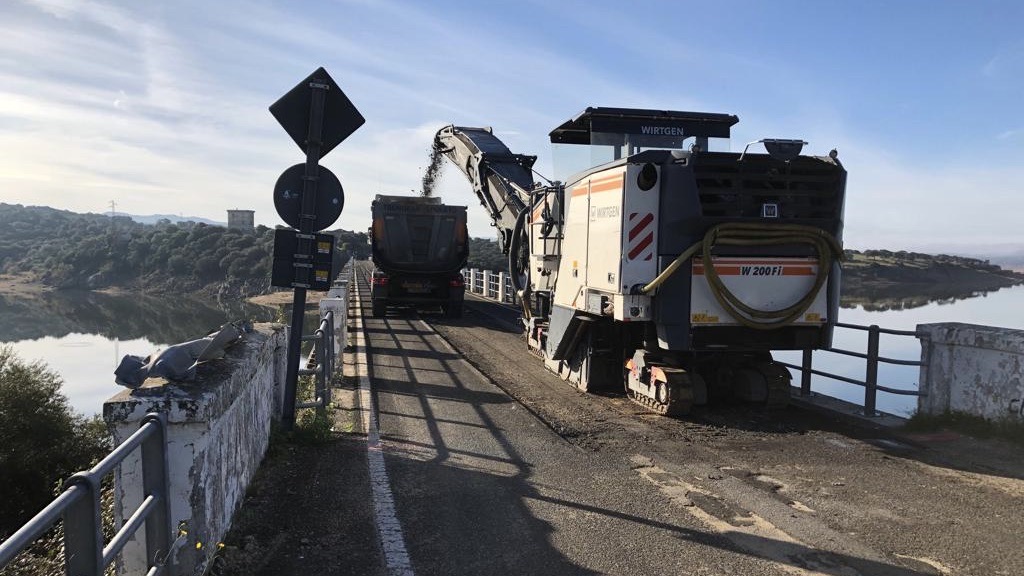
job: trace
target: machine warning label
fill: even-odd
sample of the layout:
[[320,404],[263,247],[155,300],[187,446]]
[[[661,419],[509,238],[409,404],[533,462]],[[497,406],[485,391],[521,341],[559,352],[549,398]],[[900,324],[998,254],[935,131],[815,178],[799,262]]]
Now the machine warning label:
[[713,315],[705,313],[695,313],[691,315],[691,322],[695,324],[700,323],[718,323],[720,318],[716,315]]
[[784,267],[779,265],[770,265],[768,266],[740,266],[740,275],[747,276],[783,276]]

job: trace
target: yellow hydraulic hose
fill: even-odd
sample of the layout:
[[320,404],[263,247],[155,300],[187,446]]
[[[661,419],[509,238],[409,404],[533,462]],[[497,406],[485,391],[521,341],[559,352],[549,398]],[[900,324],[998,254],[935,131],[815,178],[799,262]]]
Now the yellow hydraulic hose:
[[[744,326],[761,330],[775,329],[789,324],[801,317],[811,305],[828,276],[833,260],[841,260],[843,252],[837,240],[824,230],[810,226],[790,224],[768,224],[724,223],[711,228],[702,240],[689,247],[652,281],[640,290],[645,294],[651,293],[669,278],[680,266],[701,251],[706,277],[712,293],[719,305]],[[813,287],[799,301],[783,309],[768,311],[755,309],[741,301],[723,284],[715,268],[711,253],[715,244],[733,246],[763,246],[805,244],[813,247],[817,258],[818,272]]]

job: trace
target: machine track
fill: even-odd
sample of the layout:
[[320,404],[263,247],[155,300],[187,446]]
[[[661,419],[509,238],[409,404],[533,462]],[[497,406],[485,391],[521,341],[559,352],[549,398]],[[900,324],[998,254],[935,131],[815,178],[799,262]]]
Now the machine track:
[[[650,385],[654,394],[650,395],[626,385],[626,395],[630,400],[660,415],[669,416],[679,416],[688,414],[694,405],[696,397],[694,382],[690,374],[684,370],[675,368],[661,367],[661,371],[666,375],[667,382],[656,382]],[[625,378],[629,378],[628,373]]]
[[763,405],[768,409],[775,410],[785,408],[789,404],[791,392],[791,376],[787,368],[775,362],[760,363],[755,366],[765,379],[767,386],[767,397]]

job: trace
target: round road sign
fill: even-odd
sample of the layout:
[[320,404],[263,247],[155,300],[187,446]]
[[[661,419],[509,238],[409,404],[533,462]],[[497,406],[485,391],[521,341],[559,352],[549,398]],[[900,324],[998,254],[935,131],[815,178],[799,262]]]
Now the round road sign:
[[[284,171],[277,181],[274,190],[274,202],[278,215],[290,226],[301,231],[301,201],[304,185],[305,164],[297,164]],[[315,217],[311,232],[323,230],[335,222],[342,212],[344,201],[344,193],[339,180],[331,171],[322,166],[318,166],[318,174],[319,178],[316,189],[316,200],[313,211]]]

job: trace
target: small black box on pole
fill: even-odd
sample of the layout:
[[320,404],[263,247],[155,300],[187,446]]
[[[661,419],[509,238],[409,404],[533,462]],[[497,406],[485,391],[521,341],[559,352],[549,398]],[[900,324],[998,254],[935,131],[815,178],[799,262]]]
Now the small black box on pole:
[[[293,288],[302,288],[318,291],[326,291],[330,289],[333,276],[333,256],[336,238],[330,234],[316,234],[304,235],[292,229],[276,229],[275,233],[271,284],[278,287]],[[300,253],[300,244],[307,250]],[[301,238],[310,241],[300,243]]]

